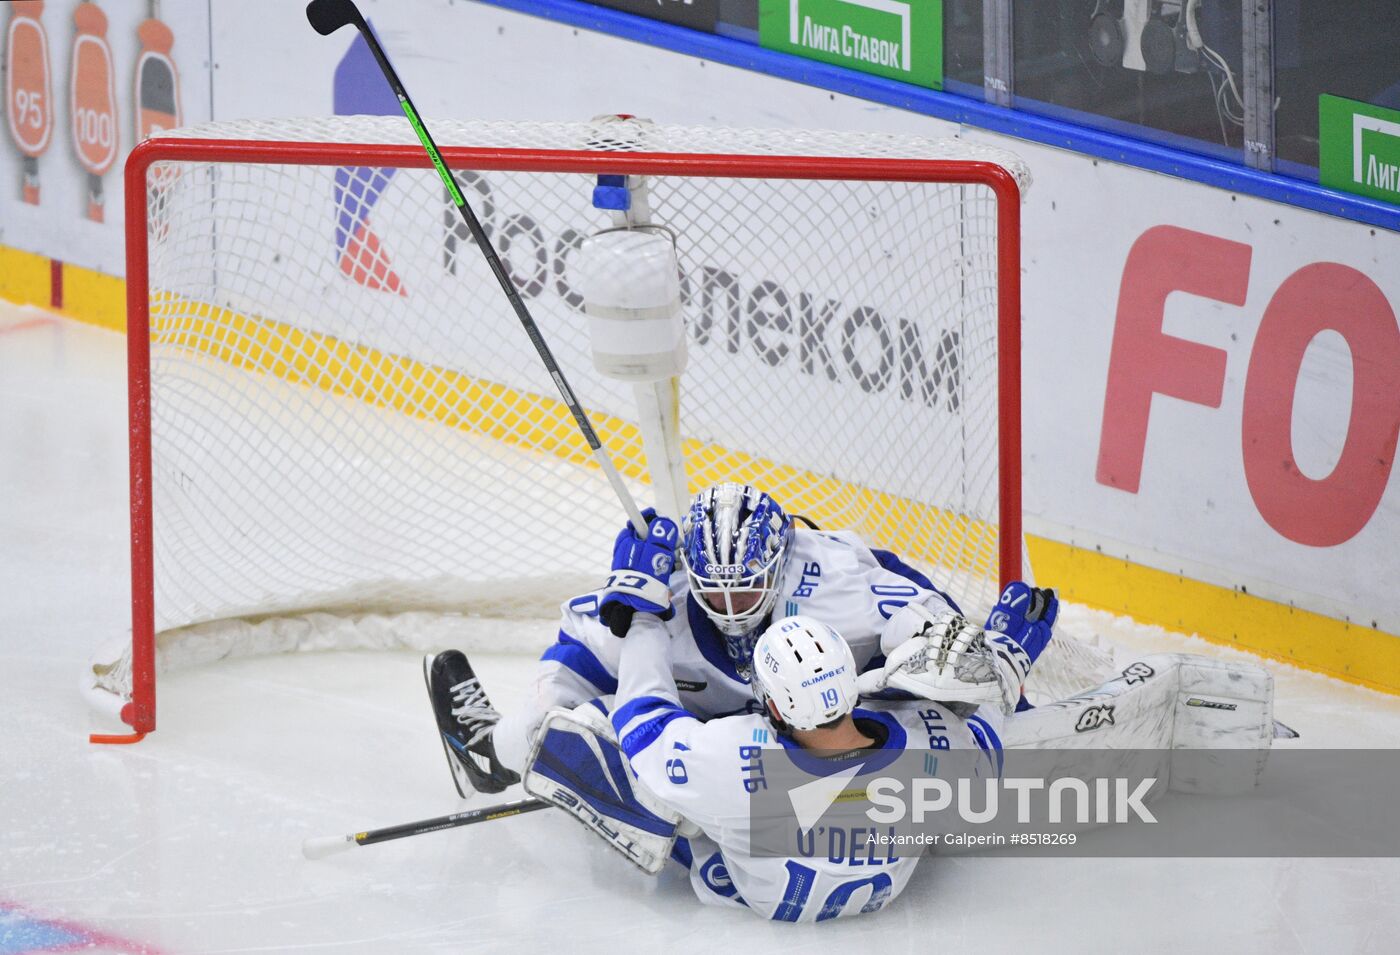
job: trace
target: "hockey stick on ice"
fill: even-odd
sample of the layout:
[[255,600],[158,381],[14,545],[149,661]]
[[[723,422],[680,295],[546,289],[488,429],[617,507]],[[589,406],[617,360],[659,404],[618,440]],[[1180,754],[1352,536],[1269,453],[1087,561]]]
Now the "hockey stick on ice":
[[630,522],[640,536],[647,536],[647,524],[599,440],[586,413],[578,401],[537,325],[519,295],[477,217],[471,209],[382,47],[352,0],[311,0],[306,9],[309,22],[319,34],[328,35],[347,25],[353,25],[364,39],[467,226],[575,420],[584,438],[626,511]]
[[302,854],[309,859],[319,859],[352,848],[505,818],[552,807],[551,803],[539,799],[528,798],[429,819],[339,836],[314,837],[306,839],[302,845]]

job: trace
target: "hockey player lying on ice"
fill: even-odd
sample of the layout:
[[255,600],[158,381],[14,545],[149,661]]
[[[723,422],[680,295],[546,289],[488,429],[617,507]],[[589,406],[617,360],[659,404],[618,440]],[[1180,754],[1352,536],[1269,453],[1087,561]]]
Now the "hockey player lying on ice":
[[[775,621],[754,650],[752,688],[763,712],[701,721],[681,707],[670,673],[673,639],[652,615],[637,615],[622,650],[619,691],[607,719],[605,700],[549,715],[526,778],[526,789],[565,808],[635,860],[653,832],[655,852],[668,847],[669,824],[678,827],[671,857],[688,868],[692,888],[703,903],[744,907],[764,918],[782,921],[819,921],[877,911],[901,893],[920,857],[855,844],[844,857],[820,851],[797,859],[752,853],[752,801],[765,752],[785,750],[810,778],[852,772],[841,788],[860,791],[905,750],[966,750],[981,754],[979,776],[999,775],[1003,747],[1049,750],[1095,747],[1171,751],[1224,747],[1266,749],[1273,735],[1271,678],[1260,668],[1183,654],[1150,655],[1091,692],[1043,709],[1018,708],[1021,683],[1037,655],[1008,634],[981,631],[950,611],[889,651],[889,665],[856,678],[851,650],[833,629],[803,615]],[[1167,785],[1188,791],[1237,792],[1254,786],[1263,764],[1227,765],[1206,779],[1199,762],[1186,762],[1191,774],[1179,783],[1167,769]],[[625,792],[631,778],[608,764],[611,745],[618,746],[637,782],[625,811],[610,811],[611,793]],[[589,740],[601,756],[589,773],[577,774],[575,757]],[[576,807],[581,796],[613,821],[600,827]],[[887,701],[859,697],[897,688],[917,700]],[[1207,695],[1216,707],[1191,707],[1196,694]],[[1107,710],[1115,714],[1111,721],[1090,718]]]
[[[616,697],[551,711],[535,734],[526,789],[561,806],[644,869],[655,872],[669,856],[688,868],[694,889],[705,902],[745,907],[764,917],[792,921],[820,920],[878,910],[906,885],[917,857],[890,860],[879,873],[847,860],[762,858],[748,855],[748,800],[753,790],[753,764],[765,750],[808,748],[840,751],[834,770],[876,771],[903,749],[961,748],[993,755],[1004,746],[1047,749],[1083,747],[1162,749],[1219,746],[1266,748],[1272,733],[1271,679],[1259,668],[1184,655],[1148,656],[1097,689],[1050,707],[1027,709],[1019,692],[1026,675],[1048,641],[1055,608],[1053,594],[1013,584],[993,615],[1006,632],[982,632],[953,611],[914,603],[894,614],[882,630],[879,646],[889,657],[855,680],[855,655],[830,627],[809,618],[788,618],[769,628],[742,670],[754,673],[751,693],[760,712],[708,720],[685,702],[675,654],[694,650],[690,634],[661,619],[673,601],[657,601],[630,620],[630,634],[610,656],[621,675]],[[428,667],[440,726],[456,753],[482,742],[480,711],[490,708],[460,654],[449,650]],[[625,533],[619,537],[615,572],[601,602],[624,586],[643,591],[647,583],[620,581],[666,550],[677,534],[671,521],[653,522],[654,549]],[[857,689],[865,693],[899,690],[922,699],[918,703],[857,702]],[[498,760],[489,759],[459,774],[505,784]],[[1231,707],[1187,708],[1179,691],[1187,688]],[[1252,784],[1252,779],[1224,781],[1236,790]],[[445,682],[465,669],[464,687]],[[833,675],[804,688],[818,670]],[[453,715],[453,688],[464,700]],[[695,522],[687,520],[687,544]]]
[[[854,533],[797,529],[777,501],[753,487],[730,483],[703,490],[692,502],[678,534],[674,521],[654,519],[648,540],[639,540],[625,527],[614,545],[613,573],[604,589],[572,599],[563,608],[557,643],[544,654],[532,697],[502,718],[491,706],[463,654],[451,652],[428,662],[426,677],[458,793],[499,792],[519,778],[542,718],[552,708],[573,706],[617,691],[618,666],[626,625],[633,612],[656,613],[677,641],[672,653],[674,680],[687,710],[703,718],[757,710],[748,682],[752,651],[759,634],[772,618],[804,613],[842,632],[861,671],[881,664],[880,641],[887,627],[907,635],[922,627],[923,618],[957,610],[954,600],[893,554],[869,548]],[[1054,594],[1019,585],[1015,595],[1041,646],[1048,641],[1056,610]]]

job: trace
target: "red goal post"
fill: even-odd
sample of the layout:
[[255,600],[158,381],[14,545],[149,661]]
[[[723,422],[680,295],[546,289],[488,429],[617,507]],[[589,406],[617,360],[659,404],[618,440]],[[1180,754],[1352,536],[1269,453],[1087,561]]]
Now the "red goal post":
[[[448,537],[501,520],[494,547],[510,548],[521,534],[582,530],[569,572],[606,571],[607,542],[623,513],[574,457],[538,377],[498,325],[476,250],[442,220],[427,158],[401,119],[356,118],[199,127],[150,138],[132,151],[126,169],[132,596],[131,642],[93,661],[100,690],[133,733],[102,741],[136,740],[154,728],[158,633],[284,614],[398,612],[417,606],[493,613],[503,577],[474,579]],[[568,259],[580,236],[608,223],[577,197],[597,175],[643,177],[652,185],[656,218],[675,229],[688,284],[686,315],[698,385],[679,385],[691,488],[731,476],[766,485],[790,510],[857,531],[932,573],[942,558],[910,543],[962,535],[995,558],[952,555],[938,584],[966,594],[969,578],[987,578],[969,603],[985,608],[1002,582],[1022,577],[1020,434],[1020,195],[1030,176],[1018,159],[987,147],[898,136],[726,130],[586,124],[440,124],[433,129],[518,283],[540,288],[529,302],[621,470],[647,501],[648,472],[617,389],[588,371],[585,339],[569,333]],[[366,568],[383,552],[436,548],[430,567],[463,568],[464,579],[421,601],[409,559],[382,581],[366,581],[344,552],[347,540],[364,546]],[[539,494],[482,511],[430,541],[461,509],[450,494],[442,517],[421,513],[419,491],[437,486],[439,468],[482,497],[541,478]],[[321,593],[279,593],[277,569],[223,604],[216,592],[278,557],[280,531],[298,543],[330,524],[336,528],[297,559]],[[919,435],[921,416],[955,419],[969,441],[973,393],[985,390],[990,385],[994,475],[948,432]],[[394,468],[373,471],[365,486],[402,502],[379,515],[375,492],[297,484],[336,480],[381,453],[409,469],[425,461],[421,488],[386,487]],[[470,474],[457,470],[462,449],[438,450],[442,431],[498,441],[523,458]],[[881,487],[879,478],[911,455],[934,461],[961,456],[967,467],[922,498],[918,466]],[[773,415],[771,441],[729,439],[750,425],[742,405],[687,429],[686,404],[723,406],[753,393],[750,419]],[[878,421],[874,408],[908,423],[882,440],[892,463],[874,468],[859,441]],[[829,449],[780,414],[807,400],[837,435]],[[509,510],[553,507],[559,486],[593,503],[542,516],[538,527],[510,524]],[[365,450],[355,442],[386,430],[412,432],[406,441]],[[935,325],[953,311],[962,324],[935,344],[919,323]],[[318,579],[323,556],[347,563],[343,579]],[[163,591],[162,574],[198,577],[190,591]],[[806,341],[823,308],[831,343]],[[314,509],[343,494],[344,521]],[[163,461],[167,449],[182,442],[189,457]],[[747,260],[765,277],[754,284],[740,269]],[[851,453],[850,474],[825,463]],[[232,490],[218,487],[231,467],[240,469]],[[974,358],[973,334],[995,339]],[[579,473],[556,474],[551,454]],[[180,501],[163,519],[162,496]],[[790,444],[797,461],[769,450]],[[460,303],[462,322],[441,318]],[[323,238],[325,247],[287,264]]]

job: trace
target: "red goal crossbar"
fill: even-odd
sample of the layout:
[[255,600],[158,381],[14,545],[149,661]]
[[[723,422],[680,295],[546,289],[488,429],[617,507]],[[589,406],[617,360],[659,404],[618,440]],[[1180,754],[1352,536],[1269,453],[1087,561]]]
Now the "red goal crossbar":
[[[1000,540],[999,572],[1002,583],[1021,578],[1020,189],[1014,176],[999,164],[981,161],[728,155],[448,147],[441,152],[453,169],[562,172],[622,175],[889,181],[978,185],[988,187],[997,199],[998,425]],[[132,600],[132,694],[119,716],[133,731],[128,734],[93,734],[92,742],[119,743],[136,742],[156,728],[154,567],[152,485],[148,173],[154,163],[167,162],[356,166],[426,169],[433,163],[418,145],[352,144],[171,138],[148,139],[131,151],[125,166],[125,185]]]

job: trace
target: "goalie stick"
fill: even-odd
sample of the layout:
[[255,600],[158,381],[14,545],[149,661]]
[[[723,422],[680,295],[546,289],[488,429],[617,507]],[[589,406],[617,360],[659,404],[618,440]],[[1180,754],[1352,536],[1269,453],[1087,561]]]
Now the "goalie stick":
[[640,537],[646,538],[648,526],[597,436],[586,413],[578,401],[541,332],[518,293],[477,217],[470,207],[378,40],[352,0],[311,0],[306,9],[307,20],[320,35],[327,36],[347,25],[353,25],[364,39],[466,225],[486,259],[501,288],[574,418],[585,440],[627,513],[631,524]]
[[352,848],[486,822],[550,808],[552,804],[541,799],[527,798],[488,807],[397,825],[338,836],[312,837],[302,843],[302,855],[308,859],[319,859]]

